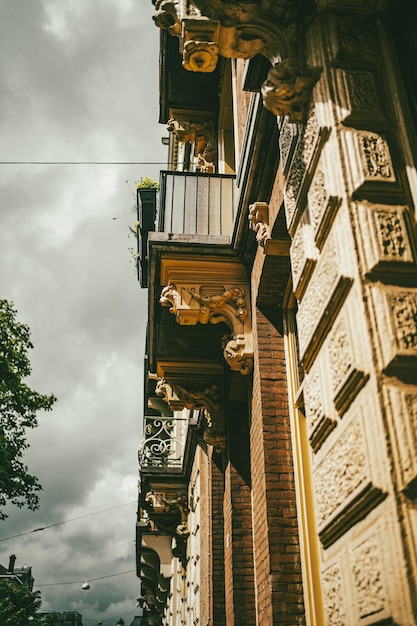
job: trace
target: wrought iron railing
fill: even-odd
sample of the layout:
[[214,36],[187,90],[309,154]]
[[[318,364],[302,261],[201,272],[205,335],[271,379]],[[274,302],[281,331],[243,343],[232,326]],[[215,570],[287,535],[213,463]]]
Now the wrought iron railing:
[[176,468],[181,470],[183,461],[188,422],[187,418],[179,417],[161,417],[145,416],[144,431],[145,436],[138,450],[139,465],[141,469],[147,469],[151,468],[157,470],[162,471]]
[[158,231],[177,234],[214,235],[228,236],[232,233],[235,215],[235,175],[171,171],[160,171],[160,200],[158,226]]

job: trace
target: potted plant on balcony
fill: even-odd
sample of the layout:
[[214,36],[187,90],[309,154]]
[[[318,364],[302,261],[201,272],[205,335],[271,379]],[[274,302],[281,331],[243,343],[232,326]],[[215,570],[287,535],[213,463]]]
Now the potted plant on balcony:
[[137,257],[138,277],[142,287],[147,287],[147,262],[148,232],[155,230],[155,226],[157,210],[157,194],[159,190],[159,182],[149,177],[143,177],[136,183],[137,189],[137,221],[135,225],[135,231],[137,236],[138,246]]

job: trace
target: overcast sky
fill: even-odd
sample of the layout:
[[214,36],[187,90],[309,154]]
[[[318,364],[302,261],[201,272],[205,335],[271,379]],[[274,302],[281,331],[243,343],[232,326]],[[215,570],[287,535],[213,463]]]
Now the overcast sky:
[[[45,584],[93,579],[135,569],[134,535],[137,492],[137,448],[141,438],[144,337],[147,313],[146,292],[140,289],[127,248],[136,246],[127,226],[134,223],[132,188],[141,176],[159,177],[160,165],[115,166],[1,165],[0,170],[0,297],[15,301],[19,320],[30,325],[33,340],[31,386],[43,393],[53,393],[59,398],[52,412],[41,416],[39,428],[30,435],[31,447],[26,457],[31,472],[38,476],[43,486],[40,511],[35,513],[10,507],[8,520],[0,524],[0,539],[123,504],[116,509],[0,543],[0,563],[7,566],[10,553],[17,554],[16,566],[32,565],[36,588],[42,590],[43,610],[78,611],[83,615],[83,625],[112,624],[121,616],[128,625],[135,615],[139,584],[134,572],[92,582],[90,591],[81,591],[81,584],[40,586]],[[158,57],[159,33],[151,19],[153,8],[150,0],[0,0],[0,161],[124,161],[165,162],[167,153],[160,141],[167,131],[158,124]]]

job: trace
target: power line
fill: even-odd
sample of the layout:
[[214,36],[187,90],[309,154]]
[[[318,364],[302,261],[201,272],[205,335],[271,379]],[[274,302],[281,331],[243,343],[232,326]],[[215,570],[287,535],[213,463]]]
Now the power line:
[[0,161],[0,165],[162,165],[166,166],[168,162],[145,162],[123,161],[116,162],[100,161]]
[[[84,580],[70,581],[58,582],[50,583],[36,584],[36,587],[41,587],[61,585],[74,584],[78,584],[86,582],[85,578]],[[135,568],[134,570],[130,570],[122,572],[94,578],[88,578],[88,582],[91,582],[108,578],[115,577],[126,574],[136,572]]]
[[29,534],[42,531],[52,527],[65,524],[74,521],[82,519],[106,512],[112,510],[120,508],[129,504],[136,503],[136,501],[131,501],[126,503],[95,512],[87,514],[74,518],[58,522],[42,527],[37,528],[32,530],[4,538],[0,538],[0,541],[4,541]]

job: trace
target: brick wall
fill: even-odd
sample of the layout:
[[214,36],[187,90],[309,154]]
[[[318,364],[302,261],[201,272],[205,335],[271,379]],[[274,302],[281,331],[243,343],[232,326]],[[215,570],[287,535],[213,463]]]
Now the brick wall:
[[265,262],[263,253],[258,251],[252,276],[253,301],[254,373],[251,428],[252,500],[254,527],[254,555],[256,586],[257,624],[305,624],[297,516],[287,392],[284,344],[279,324],[279,318],[276,314],[277,306],[273,309],[266,306],[266,297],[261,310],[255,304],[262,302],[262,293],[258,293]]
[[213,626],[225,626],[226,622],[225,593],[224,558],[224,521],[223,510],[224,488],[224,478],[221,455],[215,454],[211,446],[208,451],[210,461],[211,489],[211,549],[211,558],[212,606]]
[[255,624],[255,604],[253,552],[252,520],[250,486],[249,445],[249,436],[247,406],[236,405],[229,408],[228,414],[229,430],[228,434],[229,448],[229,456],[225,472],[225,578],[226,600],[226,622],[228,626]]

